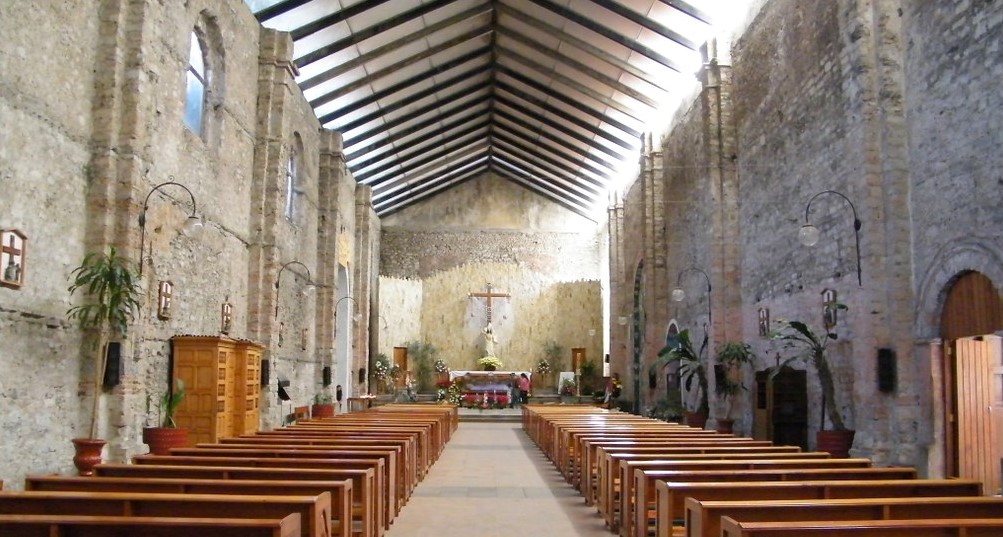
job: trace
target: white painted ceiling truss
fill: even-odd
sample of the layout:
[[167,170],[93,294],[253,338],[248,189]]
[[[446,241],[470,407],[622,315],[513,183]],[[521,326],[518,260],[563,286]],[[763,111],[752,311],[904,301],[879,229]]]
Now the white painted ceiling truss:
[[263,26],[292,33],[299,84],[324,127],[343,132],[347,163],[359,183],[373,186],[375,211],[383,217],[490,171],[583,216],[591,217],[606,198],[623,161],[637,161],[636,147],[647,121],[672,94],[673,77],[691,76],[690,60],[711,20],[708,0],[246,0]]

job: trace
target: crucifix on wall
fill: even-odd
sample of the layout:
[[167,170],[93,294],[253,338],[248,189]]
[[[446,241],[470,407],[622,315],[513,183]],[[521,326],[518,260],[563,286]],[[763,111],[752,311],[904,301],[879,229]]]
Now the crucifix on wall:
[[500,293],[494,292],[494,289],[491,283],[487,283],[487,292],[475,292],[468,295],[471,298],[482,298],[486,299],[486,320],[487,324],[490,324],[492,320],[492,298],[509,298],[512,296],[507,293]]

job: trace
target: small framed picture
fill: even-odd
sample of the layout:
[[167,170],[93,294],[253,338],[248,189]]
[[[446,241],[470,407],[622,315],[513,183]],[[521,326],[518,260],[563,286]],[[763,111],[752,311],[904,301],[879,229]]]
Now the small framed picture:
[[27,237],[19,229],[5,229],[0,231],[0,286],[17,289],[23,285],[26,271],[26,249]]

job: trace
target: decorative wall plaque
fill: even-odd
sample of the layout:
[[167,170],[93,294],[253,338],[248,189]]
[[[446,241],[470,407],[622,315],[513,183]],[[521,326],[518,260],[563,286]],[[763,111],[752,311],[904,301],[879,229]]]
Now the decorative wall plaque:
[[18,289],[23,285],[26,268],[26,248],[27,236],[17,229],[0,230],[0,286]]
[[758,311],[758,332],[760,337],[768,337],[770,332],[770,313],[768,308],[762,307]]
[[221,326],[220,331],[224,334],[229,334],[232,324],[232,304],[228,302],[228,296],[221,305]]

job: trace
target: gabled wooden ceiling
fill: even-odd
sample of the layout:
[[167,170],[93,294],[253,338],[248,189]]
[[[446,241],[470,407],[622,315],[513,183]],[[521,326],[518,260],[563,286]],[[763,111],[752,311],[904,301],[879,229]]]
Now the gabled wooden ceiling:
[[664,103],[679,96],[673,86],[693,81],[698,48],[710,29],[710,7],[721,0],[245,0],[263,26],[290,32],[294,38],[297,80],[324,127],[343,132],[348,165],[359,183],[373,186],[376,213],[385,216],[491,171],[588,218],[604,206],[622,163],[636,162],[640,135]]

